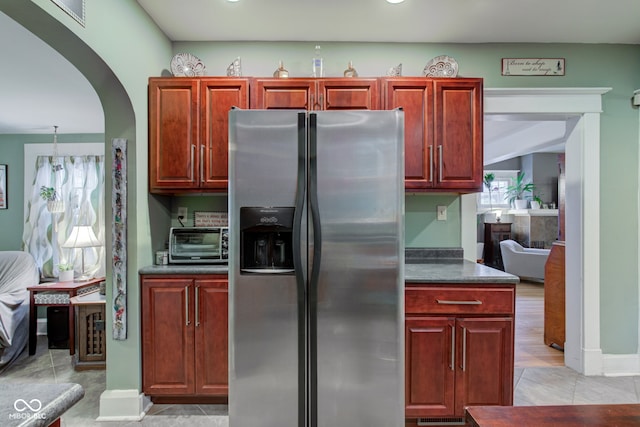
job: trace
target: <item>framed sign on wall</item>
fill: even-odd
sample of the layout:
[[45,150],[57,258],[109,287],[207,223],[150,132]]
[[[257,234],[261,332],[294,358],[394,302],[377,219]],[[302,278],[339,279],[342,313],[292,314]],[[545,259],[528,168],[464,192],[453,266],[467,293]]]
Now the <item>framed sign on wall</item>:
[[565,76],[565,58],[502,58],[502,76]]

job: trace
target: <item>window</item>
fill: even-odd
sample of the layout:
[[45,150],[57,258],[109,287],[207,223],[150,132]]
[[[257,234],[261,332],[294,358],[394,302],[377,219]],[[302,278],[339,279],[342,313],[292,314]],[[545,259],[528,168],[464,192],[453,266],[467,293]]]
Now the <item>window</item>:
[[517,170],[485,170],[483,174],[493,173],[495,177],[490,190],[484,184],[483,188],[483,192],[478,194],[478,210],[481,211],[499,208],[506,209],[510,208],[508,202],[505,198],[505,194],[508,186],[510,186],[515,180],[519,171]]
[[[90,225],[100,241],[104,243],[104,155],[63,155],[58,157],[35,155],[31,178],[25,175],[25,224],[23,236],[23,248],[33,255],[40,269],[42,278],[52,278],[58,276],[58,263],[73,264],[76,271],[80,272],[82,259],[80,249],[65,248],[61,247],[75,225]],[[84,254],[85,272],[93,276],[104,276],[105,266],[105,251],[104,246],[82,249]],[[42,186],[55,188],[58,200],[65,204],[62,212],[50,211],[51,208],[39,194]],[[76,144],[76,152],[81,151]]]

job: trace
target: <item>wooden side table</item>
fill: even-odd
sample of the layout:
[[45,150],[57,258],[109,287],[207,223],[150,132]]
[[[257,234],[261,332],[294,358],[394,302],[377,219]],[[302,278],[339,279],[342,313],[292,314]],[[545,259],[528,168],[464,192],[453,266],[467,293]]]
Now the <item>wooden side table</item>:
[[504,269],[499,241],[511,239],[511,223],[484,223],[485,230],[484,239],[484,264],[497,269],[504,270]]
[[45,283],[28,287],[30,294],[29,346],[29,355],[34,355],[36,351],[37,337],[36,333],[37,323],[37,317],[36,306],[65,306],[69,308],[69,348],[71,356],[75,354],[75,335],[74,330],[75,320],[74,311],[71,305],[70,299],[75,296],[98,290],[102,281],[106,280],[103,278],[96,278],[88,281],[80,282],[63,282]]
[[76,341],[77,352],[72,358],[73,365],[76,370],[100,369],[106,369],[106,347],[105,318],[105,295],[101,295],[99,291],[95,291],[81,295],[75,296],[70,299],[72,305],[75,310],[77,340]]

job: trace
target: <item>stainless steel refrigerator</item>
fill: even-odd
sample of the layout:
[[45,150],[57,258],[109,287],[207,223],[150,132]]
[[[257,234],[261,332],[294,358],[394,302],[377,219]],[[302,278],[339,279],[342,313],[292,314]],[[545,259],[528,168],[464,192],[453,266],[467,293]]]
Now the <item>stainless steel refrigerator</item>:
[[287,110],[233,110],[229,118],[229,303],[229,423],[233,427],[404,427],[404,328],[403,324],[404,254],[404,120],[402,111],[337,111],[307,112]]

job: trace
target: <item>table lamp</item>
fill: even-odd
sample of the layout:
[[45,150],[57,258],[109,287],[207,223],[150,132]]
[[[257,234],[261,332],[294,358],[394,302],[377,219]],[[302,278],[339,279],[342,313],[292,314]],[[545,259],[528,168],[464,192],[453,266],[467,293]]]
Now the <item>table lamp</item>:
[[84,250],[89,247],[95,247],[102,246],[102,244],[93,231],[92,226],[74,226],[70,235],[61,247],[68,248],[80,248],[81,252],[82,268],[80,276],[75,280],[80,281],[86,281],[92,278],[85,274],[84,255]]

